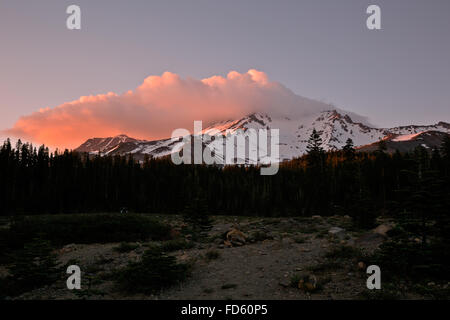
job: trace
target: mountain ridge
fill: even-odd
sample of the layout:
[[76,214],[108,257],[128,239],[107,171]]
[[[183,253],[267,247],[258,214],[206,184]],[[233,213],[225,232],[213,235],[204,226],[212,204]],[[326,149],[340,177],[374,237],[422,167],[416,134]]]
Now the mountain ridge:
[[[403,151],[410,150],[400,145],[409,140],[404,136],[420,134],[417,138],[423,139],[423,144],[429,148],[434,148],[438,142],[446,134],[450,134],[450,124],[442,121],[431,125],[415,125],[399,126],[391,128],[375,128],[361,122],[354,121],[348,113],[333,109],[308,115],[298,119],[292,119],[288,117],[274,117],[264,113],[252,113],[239,119],[233,120],[218,121],[204,128],[200,133],[212,135],[218,134],[230,139],[240,130],[248,137],[250,129],[280,129],[280,135],[279,147],[280,153],[280,160],[288,160],[302,155],[306,152],[306,148],[309,137],[314,128],[322,138],[322,147],[326,150],[340,150],[349,138],[353,140],[355,146],[360,150],[371,150],[373,145],[382,140],[388,141],[390,147],[397,147]],[[132,154],[139,159],[143,159],[145,155],[156,157],[166,156],[182,148],[183,143],[179,141],[173,141],[169,138],[156,140],[140,140],[129,137],[124,134],[106,138],[90,138],[74,151],[108,155],[118,155]],[[204,144],[212,149],[216,155],[222,156],[219,141],[209,141]],[[422,135],[427,132],[436,132],[430,136]],[[395,141],[395,139],[402,136],[404,141]],[[411,146],[418,143],[407,143]],[[258,148],[258,146],[250,146],[250,148]],[[244,163],[249,163],[247,158]]]

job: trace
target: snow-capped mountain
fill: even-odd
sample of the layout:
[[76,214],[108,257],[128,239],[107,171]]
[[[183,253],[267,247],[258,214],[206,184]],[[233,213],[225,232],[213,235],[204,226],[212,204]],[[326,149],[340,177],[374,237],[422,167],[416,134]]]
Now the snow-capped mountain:
[[140,141],[129,137],[125,135],[118,135],[118,136],[106,138],[93,138],[88,140],[76,149],[76,150],[80,152],[95,153],[101,153],[106,155],[112,153],[117,153],[119,146],[122,150],[124,145],[131,144],[135,144],[140,142]]
[[[350,137],[353,141],[355,146],[365,150],[370,150],[367,146],[375,143],[382,139],[389,141],[392,148],[398,147],[402,151],[407,151],[401,145],[410,146],[422,144],[432,149],[438,142],[442,140],[443,134],[450,134],[450,124],[443,122],[434,125],[422,126],[413,125],[391,128],[375,128],[361,122],[353,121],[349,113],[339,110],[331,110],[303,116],[299,119],[292,119],[288,117],[274,117],[267,114],[255,113],[237,120],[230,120],[218,122],[208,126],[200,132],[204,135],[221,135],[227,139],[232,139],[239,132],[243,132],[244,136],[249,136],[253,129],[279,129],[280,136],[279,141],[279,150],[280,160],[285,160],[300,156],[305,153],[308,140],[314,128],[322,138],[322,147],[326,150],[336,150],[342,148]],[[124,135],[114,137],[89,139],[75,151],[94,153],[99,153],[103,155],[132,154],[138,159],[142,158],[146,155],[157,157],[165,156],[182,148],[184,142],[168,139],[149,141],[132,139]],[[204,140],[203,147],[209,147],[216,157],[221,157],[223,142],[219,140],[208,141]],[[249,150],[255,150],[259,147],[255,144],[249,146]],[[246,163],[253,162],[248,159],[242,159]],[[403,143],[408,141],[417,141],[414,143]],[[422,139],[422,143],[416,143]]]
[[171,139],[155,140],[153,141],[139,140],[123,135],[105,138],[96,138],[90,139],[74,150],[76,151],[85,153],[105,155],[117,155],[134,154],[139,157],[147,154],[156,157],[164,156],[170,154],[173,147],[176,143],[171,141]]
[[340,149],[344,146],[347,139],[351,138],[357,146],[362,145],[379,140],[389,134],[386,130],[382,129],[373,128],[361,123],[353,122],[349,115],[341,113],[335,110],[321,112],[309,116],[305,116],[300,119],[292,119],[288,117],[280,118],[274,118],[264,114],[253,114],[236,121],[231,121],[215,124],[203,131],[206,133],[213,132],[217,129],[224,133],[228,130],[235,131],[238,129],[246,130],[251,128],[256,129],[280,129],[279,151],[281,160],[285,160],[300,156],[305,153],[309,138],[314,128],[318,132],[322,140],[322,147],[326,150]]

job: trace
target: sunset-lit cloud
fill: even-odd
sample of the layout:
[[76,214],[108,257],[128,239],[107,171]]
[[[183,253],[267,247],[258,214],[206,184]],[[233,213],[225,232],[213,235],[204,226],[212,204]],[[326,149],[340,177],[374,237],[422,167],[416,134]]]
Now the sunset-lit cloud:
[[143,139],[169,138],[175,128],[185,128],[192,131],[193,120],[203,120],[206,124],[214,121],[239,118],[253,112],[268,113],[272,116],[280,116],[299,117],[322,110],[330,109],[330,105],[298,96],[278,82],[270,81],[265,73],[252,69],[245,73],[230,71],[226,77],[214,76],[204,79],[183,78],[171,72],[166,72],[159,76],[148,76],[140,86],[121,95],[110,93],[93,96],[84,96],[75,101],[64,103],[54,108],[44,108],[34,113],[21,117],[11,129],[4,131],[5,134],[60,148],[75,148],[87,139],[94,137],[106,137],[124,133],[132,137]]

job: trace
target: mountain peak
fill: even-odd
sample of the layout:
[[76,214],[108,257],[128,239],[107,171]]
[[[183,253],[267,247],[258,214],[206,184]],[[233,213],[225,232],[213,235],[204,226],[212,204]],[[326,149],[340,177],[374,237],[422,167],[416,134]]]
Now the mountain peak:
[[436,125],[441,126],[445,128],[450,129],[450,123],[445,122],[441,121]]
[[125,134],[120,134],[115,136],[117,138],[128,138],[130,137]]
[[120,145],[125,143],[129,143],[134,144],[139,142],[137,139],[131,138],[124,134],[120,134],[112,137],[102,138],[95,138],[89,139],[77,148],[75,150],[80,152],[109,154],[110,152],[114,150]]

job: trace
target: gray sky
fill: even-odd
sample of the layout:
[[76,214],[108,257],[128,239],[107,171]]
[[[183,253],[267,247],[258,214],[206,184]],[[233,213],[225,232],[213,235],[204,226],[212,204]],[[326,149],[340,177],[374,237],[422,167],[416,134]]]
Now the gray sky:
[[[450,120],[450,0],[338,0],[270,0],[234,0],[226,1],[204,0],[133,0],[127,1],[107,0],[42,0],[38,1],[2,0],[0,4],[0,129],[11,128],[20,116],[26,115],[45,107],[53,107],[85,95],[106,93],[112,91],[119,94],[137,88],[148,75],[161,75],[165,70],[177,73],[182,77],[205,78],[214,75],[225,75],[232,70],[244,72],[252,68],[264,71],[272,81],[277,81],[300,95],[331,103],[337,106],[369,117],[371,122],[382,127],[411,124],[424,124]],[[66,7],[71,4],[80,5],[82,12],[82,31],[70,31],[65,28]],[[379,4],[382,14],[382,31],[369,31],[366,27],[366,9],[369,4]]]

